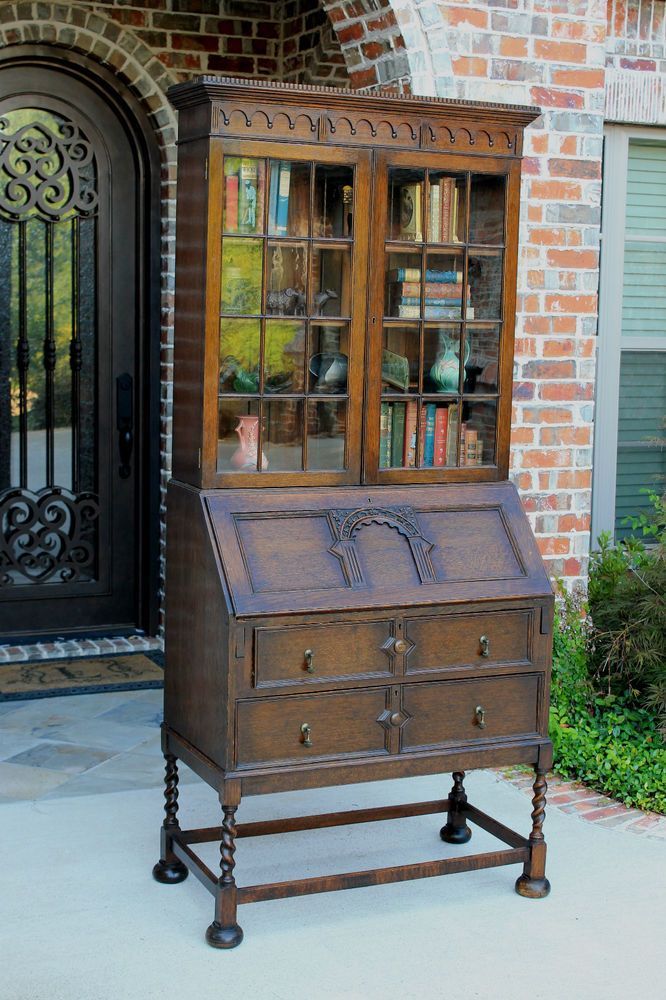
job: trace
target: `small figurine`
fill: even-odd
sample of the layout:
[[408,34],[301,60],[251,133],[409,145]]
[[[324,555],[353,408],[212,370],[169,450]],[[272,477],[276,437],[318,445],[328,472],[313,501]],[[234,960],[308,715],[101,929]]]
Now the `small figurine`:
[[338,293],[331,289],[325,289],[315,294],[314,299],[314,315],[321,315],[324,307],[329,300],[336,300],[339,298]]
[[248,227],[248,229],[253,230],[256,228],[256,213],[257,193],[255,188],[250,180],[245,180],[245,209],[243,217],[241,221],[243,225]]
[[268,291],[266,297],[266,304],[267,312],[274,314],[285,315],[295,315],[297,308],[302,300],[304,312],[304,295],[292,287],[275,291]]

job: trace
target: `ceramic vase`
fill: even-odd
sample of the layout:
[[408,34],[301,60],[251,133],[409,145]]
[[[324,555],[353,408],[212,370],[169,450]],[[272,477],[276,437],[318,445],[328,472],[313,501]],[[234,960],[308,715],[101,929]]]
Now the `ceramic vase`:
[[[449,393],[457,393],[459,385],[460,360],[454,349],[454,345],[448,337],[442,336],[435,361],[430,370],[430,377],[435,384],[438,392]],[[469,342],[465,344],[465,350],[464,365],[469,360],[470,350]]]
[[[236,429],[239,439],[238,447],[231,457],[230,462],[235,469],[256,470],[257,464],[259,416],[254,415],[241,415]],[[262,469],[266,469],[269,465],[266,456],[262,454]]]

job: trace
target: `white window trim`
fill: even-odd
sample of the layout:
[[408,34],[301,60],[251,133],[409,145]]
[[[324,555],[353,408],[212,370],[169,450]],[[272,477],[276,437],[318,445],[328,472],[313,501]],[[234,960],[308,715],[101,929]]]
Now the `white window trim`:
[[[617,452],[621,350],[625,348],[633,351],[662,349],[662,342],[653,338],[621,338],[624,265],[625,223],[629,141],[634,138],[666,141],[665,129],[634,126],[607,125],[605,131],[602,190],[603,201],[600,268],[597,368],[596,377],[594,451],[592,485],[592,514],[591,535],[594,544],[602,530],[615,534],[615,495],[617,472]],[[646,242],[655,242],[654,237],[644,237]],[[632,236],[631,241],[641,241],[642,237]]]

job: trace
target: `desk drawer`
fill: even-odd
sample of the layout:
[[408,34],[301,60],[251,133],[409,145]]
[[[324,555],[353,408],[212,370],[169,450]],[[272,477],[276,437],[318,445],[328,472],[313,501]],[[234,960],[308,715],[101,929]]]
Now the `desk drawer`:
[[406,673],[468,666],[481,667],[512,663],[529,663],[531,659],[532,610],[504,611],[457,615],[441,615],[436,617],[410,618],[406,620],[406,638],[414,645],[406,658]]
[[406,684],[403,689],[403,709],[410,717],[403,727],[402,750],[406,751],[452,743],[465,743],[537,734],[538,730],[539,693],[542,674],[519,674],[518,675],[456,681],[442,681],[434,683]]
[[337,758],[362,754],[382,754],[387,752],[387,729],[377,720],[387,712],[389,690],[385,688],[373,688],[369,690],[324,694],[293,695],[237,702],[236,723],[237,767],[296,761],[305,762],[317,758]]
[[325,679],[362,677],[382,675],[391,676],[391,621],[385,621],[284,626],[273,628],[257,628],[255,632],[255,686],[261,687],[312,682]]

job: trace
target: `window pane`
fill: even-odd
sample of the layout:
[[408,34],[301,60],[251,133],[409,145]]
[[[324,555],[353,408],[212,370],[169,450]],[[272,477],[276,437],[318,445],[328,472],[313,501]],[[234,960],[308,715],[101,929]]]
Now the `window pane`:
[[354,199],[353,180],[353,168],[346,166],[317,164],[315,168],[315,200],[313,224],[313,235],[317,237],[340,238],[351,238],[353,234]]
[[663,237],[666,232],[666,145],[662,142],[630,140],[628,158],[626,214],[625,218],[627,233],[636,233]]
[[309,399],[308,404],[308,416],[307,461],[309,470],[322,470],[326,469],[337,470],[344,468],[346,400],[317,400]]
[[263,417],[263,451],[269,471],[300,471],[302,467],[303,419],[303,400],[279,400],[274,399],[262,402]]
[[351,313],[351,249],[335,249],[313,248],[312,260],[311,300],[309,314],[313,316],[331,316],[348,317]]
[[224,163],[225,190],[224,195],[224,231],[230,233],[263,233],[265,161],[246,157],[226,157]]
[[268,246],[268,263],[266,303],[266,314],[271,315],[305,315],[308,249],[306,244],[288,245],[270,242]]
[[301,393],[304,389],[305,322],[296,320],[266,320],[264,352],[264,393]]
[[388,198],[389,238],[393,240],[418,242],[423,240],[424,186],[424,170],[396,168],[389,171]]
[[468,325],[466,335],[467,345],[465,351],[465,374],[464,393],[494,394],[498,391],[498,370],[500,330],[500,326],[474,326]]
[[476,251],[470,253],[468,264],[468,295],[466,315],[467,319],[500,319],[502,312],[502,253],[495,251]]
[[666,243],[636,243],[629,240],[625,243],[622,315],[622,337],[666,337]]
[[222,245],[221,307],[222,314],[241,315],[257,315],[261,313],[263,241],[234,238],[224,238]]
[[257,472],[259,406],[258,400],[225,398],[219,401],[218,422],[218,444],[217,469],[223,472]]
[[429,199],[427,236],[428,242],[441,243],[450,243],[465,242],[466,184],[465,177],[446,174],[430,170],[428,187]]
[[483,175],[472,175],[470,193],[470,223],[469,242],[473,244],[504,244],[505,184],[505,178],[501,176]]
[[309,163],[270,160],[268,233],[274,236],[309,236],[310,196],[310,184],[311,168]]
[[419,343],[420,337],[418,323],[410,326],[385,327],[383,337],[382,366],[382,392],[390,394],[401,393],[417,393],[419,389]]
[[464,401],[462,409],[462,420],[459,447],[460,451],[459,464],[469,466],[495,464],[495,446],[497,411],[497,405],[496,400],[482,401]]
[[348,323],[312,323],[310,330],[309,387],[311,392],[331,394],[347,392],[348,363],[349,349],[348,345],[349,327]]
[[631,528],[621,522],[624,518],[648,510],[650,506],[646,495],[640,492],[645,488],[665,489],[666,483],[666,351],[634,352],[623,351],[621,356],[616,491],[616,537],[621,538],[632,533]]
[[238,393],[249,394],[258,392],[259,378],[260,320],[242,319],[230,320],[222,319],[220,330],[220,366],[219,391],[225,393]]

